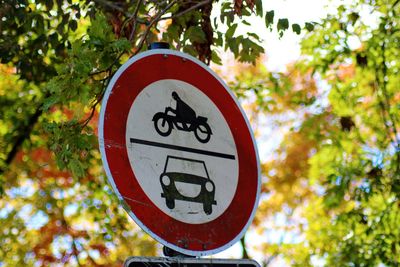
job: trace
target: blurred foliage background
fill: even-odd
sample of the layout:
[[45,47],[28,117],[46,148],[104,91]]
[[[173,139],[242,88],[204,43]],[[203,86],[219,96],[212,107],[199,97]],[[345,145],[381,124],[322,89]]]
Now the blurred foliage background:
[[[120,266],[127,257],[134,255],[148,256],[161,254],[160,246],[137,227],[120,206],[105,178],[97,145],[97,118],[104,91],[113,74],[128,58],[147,49],[149,43],[161,40],[169,42],[173,48],[188,53],[213,66],[224,77],[247,111],[259,142],[269,138],[267,131],[278,133],[275,149],[262,163],[262,192],[259,209],[250,231],[242,241],[243,257],[259,257],[263,266],[281,263],[290,266],[400,266],[400,74],[400,0],[363,0],[341,1],[336,10],[317,23],[309,22],[302,25],[276,16],[273,10],[264,10],[261,0],[186,1],[114,0],[0,0],[0,266]],[[261,27],[278,30],[277,39],[288,31],[302,35],[302,57],[283,72],[268,72],[263,63],[262,38],[253,32],[242,33],[236,29],[241,25],[249,25],[251,16],[261,17],[265,22]],[[228,74],[221,57],[225,53],[232,54],[234,59]]]

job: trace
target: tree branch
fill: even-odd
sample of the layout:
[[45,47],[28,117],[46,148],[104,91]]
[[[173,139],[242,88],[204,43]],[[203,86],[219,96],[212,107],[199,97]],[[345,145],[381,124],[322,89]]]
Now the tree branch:
[[262,265],[263,267],[267,267],[278,255],[278,253],[275,253],[273,254],[264,261],[263,261]]
[[[112,70],[112,66],[110,66],[107,70],[108,74],[107,78],[102,82],[104,82],[103,87],[100,93],[96,95],[96,97],[91,107],[91,112],[87,118],[79,122],[79,124],[81,124],[82,129],[87,126],[88,123],[90,122],[94,115],[96,110],[97,105],[101,102],[104,96],[105,91],[113,75]],[[120,57],[119,55],[118,59]]]
[[138,45],[137,49],[134,54],[134,55],[138,54],[143,46],[144,42],[145,42],[146,38],[154,24],[158,22],[163,14],[165,14],[173,5],[177,3],[177,0],[173,0],[162,10],[155,16],[147,27]]
[[242,259],[249,259],[249,257],[246,246],[245,241],[245,235],[240,239],[240,243],[242,247]]
[[201,2],[200,2],[193,6],[192,6],[189,8],[171,16],[161,18],[160,20],[164,20],[171,19],[181,16],[191,11],[208,4],[213,2],[213,0],[205,0]]
[[99,4],[116,10],[122,13],[123,13],[128,16],[132,16],[130,14],[126,12],[123,8],[115,4],[115,3],[104,0],[93,0],[94,2],[99,3]]
[[[4,165],[7,166],[11,164],[20,148],[25,140],[29,138],[33,129],[39,118],[42,114],[43,112],[42,108],[43,104],[40,104],[35,113],[31,115],[30,119],[29,117],[28,123],[25,126],[20,128],[18,132],[19,134],[16,139],[13,145],[11,150],[9,151],[5,161],[4,160]],[[6,167],[4,167],[0,166],[0,175],[4,173],[6,171]]]
[[76,261],[78,265],[78,266],[82,266],[79,261],[79,250],[76,243],[77,241],[74,237],[72,242],[73,248],[73,252],[72,252],[76,259]]
[[[381,90],[383,97],[381,97],[378,91],[378,101],[381,108],[381,113],[384,120],[384,123],[389,135],[389,138],[394,144],[396,152],[396,173],[400,173],[400,145],[399,134],[397,128],[396,119],[390,110],[391,103],[390,102],[390,98],[387,91],[387,75],[386,54],[385,56],[386,48],[386,44],[384,40],[381,46],[382,63],[379,64],[378,69],[378,74],[376,74],[376,82]],[[388,30],[386,28],[385,32],[386,36],[388,34]],[[383,76],[379,79],[379,73]],[[388,125],[388,121],[392,125],[390,126]],[[392,134],[395,136],[392,138]]]
[[136,31],[137,23],[137,18],[138,12],[140,8],[141,3],[142,5],[143,0],[139,0],[132,16],[132,17],[134,20],[134,24],[133,24],[131,33],[129,39],[129,41],[132,41],[134,35]]
[[392,125],[392,129],[394,134],[394,138],[396,143],[396,147],[399,148],[400,146],[400,140],[399,140],[397,128],[396,121],[393,115],[390,111],[390,101],[389,96],[387,90],[387,78],[386,80],[387,72],[386,57],[385,53],[386,49],[385,41],[383,41],[382,48],[382,54],[383,64],[381,64],[382,68],[382,90],[385,101],[388,116]]

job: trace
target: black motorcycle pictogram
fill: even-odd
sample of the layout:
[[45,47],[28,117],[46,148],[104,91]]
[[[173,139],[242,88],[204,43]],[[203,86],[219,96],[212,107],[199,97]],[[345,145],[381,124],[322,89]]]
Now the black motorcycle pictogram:
[[[156,113],[153,117],[154,126],[158,134],[162,136],[168,136],[172,131],[174,127],[178,130],[190,132],[193,131],[196,138],[199,142],[203,143],[207,143],[210,139],[212,132],[210,127],[207,122],[207,117],[197,116],[194,110],[181,99],[176,92],[172,92],[172,98],[177,101],[176,110],[170,107],[166,107],[164,112],[160,112]],[[173,113],[171,115],[167,113]]]

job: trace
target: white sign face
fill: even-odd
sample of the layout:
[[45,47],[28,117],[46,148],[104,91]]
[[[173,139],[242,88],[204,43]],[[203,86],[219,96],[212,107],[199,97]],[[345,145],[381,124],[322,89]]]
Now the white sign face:
[[200,224],[212,221],[219,217],[230,205],[237,189],[238,179],[238,157],[234,139],[227,123],[217,106],[199,89],[186,82],[170,79],[153,82],[142,90],[131,105],[126,125],[126,148],[131,167],[142,189],[155,206],[169,216],[181,222],[193,224]]

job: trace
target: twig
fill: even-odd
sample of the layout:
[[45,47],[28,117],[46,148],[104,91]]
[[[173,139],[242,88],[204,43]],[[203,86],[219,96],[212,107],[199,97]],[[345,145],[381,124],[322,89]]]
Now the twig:
[[173,0],[162,10],[155,16],[147,27],[138,45],[137,49],[134,54],[134,55],[138,54],[143,46],[143,45],[150,30],[155,23],[159,21],[162,15],[166,13],[166,11],[172,7],[173,5],[177,3],[177,0]]
[[392,129],[394,136],[396,155],[396,161],[397,159],[396,168],[397,175],[400,171],[400,145],[399,134],[397,130],[396,119],[390,110],[390,101],[389,96],[387,90],[387,78],[386,80],[387,73],[386,58],[385,54],[386,48],[385,41],[383,41],[382,48],[382,57],[383,61],[382,68],[382,75],[383,75],[382,79],[383,81],[382,90],[385,100],[387,109],[386,111],[392,125]]
[[79,261],[79,250],[77,245],[76,243],[77,241],[74,237],[72,242],[73,248],[73,255],[75,256],[77,264],[79,265],[77,266],[82,266]]
[[386,103],[387,113],[393,128],[394,137],[396,144],[397,150],[400,146],[400,142],[397,129],[396,120],[393,116],[393,115],[390,111],[390,101],[389,96],[387,90],[387,82],[386,78],[387,74],[386,57],[385,54],[386,48],[385,41],[383,41],[382,48],[382,57],[383,61],[382,68],[382,76],[383,74],[382,80],[383,84],[382,85],[382,90],[384,98]]
[[[38,121],[43,112],[43,103],[41,103],[37,108],[35,113],[29,118],[28,123],[21,128],[18,132],[20,133],[16,138],[16,139],[11,149],[8,153],[4,163],[6,166],[10,165],[25,140],[29,138],[34,127]],[[4,173],[7,169],[2,167],[3,163],[0,167],[0,175]],[[49,96],[46,94],[45,99]]]
[[112,67],[111,67],[107,70],[108,72],[108,76],[105,80],[104,78],[105,83],[104,84],[101,92],[97,95],[95,100],[91,107],[91,111],[88,117],[78,123],[81,125],[81,129],[82,129],[87,126],[87,125],[91,120],[93,117],[94,116],[97,105],[101,102],[104,96],[105,91],[113,75],[112,74]]
[[245,235],[240,239],[240,243],[242,247],[242,259],[249,259],[249,255],[248,254],[246,245],[245,240]]
[[193,6],[178,13],[171,16],[161,18],[160,20],[164,20],[171,19],[181,16],[187,13],[200,7],[208,4],[213,2],[213,0],[205,0],[201,2],[200,2]]
[[376,92],[377,97],[378,99],[378,103],[380,107],[380,111],[383,122],[384,125],[388,134],[390,141],[393,141],[394,143],[394,140],[392,140],[391,131],[390,126],[389,128],[388,120],[386,117],[386,107],[384,101],[380,98],[382,98],[380,94],[379,89],[380,80],[378,76],[378,74],[375,75],[374,89]]
[[93,0],[93,1],[98,3],[104,6],[106,6],[116,10],[120,12],[126,14],[124,15],[130,16],[130,14],[126,12],[123,8],[111,2],[104,0]]
[[133,14],[132,16],[134,19],[134,24],[133,24],[131,33],[129,37],[129,41],[132,41],[135,31],[136,33],[137,22],[137,18],[138,12],[140,8],[141,3],[142,5],[143,0],[139,0],[137,4]]
[[87,118],[79,122],[79,124],[81,124],[82,129],[87,126],[88,123],[90,122],[94,115],[96,107],[102,100],[104,95],[104,93],[113,75],[113,74],[112,70],[114,66],[125,52],[126,51],[122,51],[110,65],[106,69],[95,72],[90,74],[90,76],[91,76],[105,72],[107,72],[106,78],[102,79],[102,81],[106,81],[103,86],[102,91],[98,95],[91,108],[91,112]]

